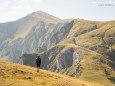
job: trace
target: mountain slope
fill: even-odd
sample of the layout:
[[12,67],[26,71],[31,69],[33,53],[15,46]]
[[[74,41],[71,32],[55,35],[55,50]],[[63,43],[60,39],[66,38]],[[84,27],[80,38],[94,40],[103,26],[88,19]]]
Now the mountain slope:
[[[59,35],[60,37],[57,37],[58,41],[56,42],[52,42],[52,44],[50,44],[51,42],[52,40],[56,40],[52,38],[53,35],[61,31],[60,29],[63,28],[62,30],[67,28],[68,30],[66,31],[70,31],[69,30],[72,25],[71,24],[68,28],[68,22],[62,22],[62,20],[48,14],[40,11],[37,12],[35,12],[19,20],[11,22],[0,24],[0,55],[1,55],[0,58],[7,56],[11,58],[7,59],[10,61],[16,62],[23,53],[27,53],[39,51],[42,51],[48,47],[50,47],[62,39],[61,38],[61,36],[63,40],[63,37],[65,36],[62,36],[67,34],[63,34]],[[28,45],[29,45],[32,44],[30,49],[29,47],[28,49]],[[40,42],[38,44],[38,41],[42,41]],[[46,46],[46,44],[49,44],[49,45]],[[43,41],[41,40],[44,39]],[[50,38],[52,39],[49,39]],[[45,40],[46,39],[48,40]],[[42,49],[41,48],[42,46]],[[43,48],[44,46],[44,49]]]
[[[110,62],[108,58],[100,54],[90,50],[74,45],[66,44],[68,45],[64,44],[66,45],[58,45],[54,47],[43,53],[39,54],[42,60],[41,68],[47,70],[49,70],[54,72],[58,72],[59,73],[64,74],[83,79],[84,80],[92,82],[101,84],[105,86],[115,86],[112,84],[112,80],[114,84],[114,82],[115,73],[113,69],[108,65]],[[26,65],[34,66],[35,68],[35,63],[33,63],[35,59],[37,56],[37,54],[25,54],[21,57],[23,60],[23,64]]]
[[[10,27],[13,25],[14,26],[16,25],[11,24],[11,26],[9,25],[4,28],[0,27],[2,28],[0,35],[0,40],[2,40],[1,44],[0,45],[0,59],[5,60],[17,63],[22,63],[25,65],[29,65],[35,67],[35,59],[39,54],[42,60],[41,68],[47,70],[64,74],[79,78],[96,83],[102,84],[105,86],[114,86],[115,82],[115,29],[115,21],[108,21],[104,22],[95,21],[91,21],[79,19],[61,20],[55,17],[43,12],[35,12],[17,21],[20,21],[22,26],[21,27],[19,23],[18,29],[14,27],[14,28]],[[9,28],[10,29],[14,30],[8,33],[11,34],[7,36],[7,29],[9,32]],[[26,33],[25,36],[21,34]],[[23,21],[25,21],[24,25]]]
[[79,36],[80,37],[76,37],[76,44],[87,48],[95,51],[101,54],[104,54],[109,56],[110,60],[113,60],[111,61],[115,62],[115,57],[114,59],[115,51],[114,53],[115,47],[115,21],[110,21],[112,22],[107,22],[102,25],[93,31],[90,32]]
[[[114,67],[115,69],[114,53],[110,55],[110,51],[111,53],[115,50],[113,46],[114,46],[114,36],[115,30],[114,28],[110,29],[108,28],[113,27],[114,27],[115,24],[114,21],[106,22],[99,22],[83,20],[74,20],[72,28],[70,29],[68,34],[65,38],[55,45],[47,50],[43,51],[42,53],[38,53],[42,59],[42,63],[41,68],[44,69],[60,73],[76,77],[96,83],[104,84],[104,86],[115,86],[111,83],[115,83],[115,74]],[[107,49],[105,46],[104,48],[104,42],[103,45],[101,41],[97,36],[102,34],[108,29],[109,29],[107,34],[106,35],[105,39],[111,42],[108,38],[113,36],[112,40],[112,45],[110,43],[110,50],[108,47],[109,52],[104,52],[108,50]],[[33,61],[37,56],[38,55],[30,54],[25,54],[20,58],[22,58],[23,64],[28,65],[28,64],[34,67],[35,63],[30,62]],[[98,45],[100,46],[97,47],[97,44]],[[112,50],[111,47],[112,46]],[[97,34],[98,32],[98,35]],[[94,36],[91,36],[92,35]],[[96,46],[96,49],[95,47]],[[102,51],[99,51],[100,50]]]
[[100,85],[96,85],[92,83],[81,80],[80,80],[70,77],[58,74],[43,70],[42,71],[41,69],[39,73],[37,73],[35,68],[30,67],[26,66],[24,66],[17,64],[2,62],[0,62],[0,85],[3,86],[102,86]]

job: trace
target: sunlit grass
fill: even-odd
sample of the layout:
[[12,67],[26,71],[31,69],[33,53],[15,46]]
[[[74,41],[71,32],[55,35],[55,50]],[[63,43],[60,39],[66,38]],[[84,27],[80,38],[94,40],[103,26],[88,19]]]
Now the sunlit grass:
[[25,66],[17,64],[8,63],[4,62],[0,62],[0,86],[100,86],[102,85],[97,85],[92,83],[81,80],[79,80],[75,78],[70,77],[65,75],[62,75],[55,73],[43,70],[40,70],[39,74],[38,72],[37,74],[36,69],[28,66]]

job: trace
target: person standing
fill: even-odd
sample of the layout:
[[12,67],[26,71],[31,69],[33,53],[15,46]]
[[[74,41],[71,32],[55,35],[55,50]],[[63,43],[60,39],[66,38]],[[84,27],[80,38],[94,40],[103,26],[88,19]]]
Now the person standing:
[[37,56],[36,60],[37,72],[39,72],[39,68],[41,64],[41,60],[40,56]]

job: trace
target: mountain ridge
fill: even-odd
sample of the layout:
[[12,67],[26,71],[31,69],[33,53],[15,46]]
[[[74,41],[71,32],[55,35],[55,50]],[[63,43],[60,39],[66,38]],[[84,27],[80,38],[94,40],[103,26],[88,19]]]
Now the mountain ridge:
[[[13,62],[31,66],[35,67],[35,59],[39,54],[42,60],[41,68],[47,70],[60,73],[90,81],[91,82],[102,84],[105,86],[109,86],[113,84],[114,84],[115,80],[115,58],[114,60],[115,52],[115,21],[99,22],[101,21],[92,21],[80,19],[64,20],[61,21],[56,18],[56,22],[52,22],[52,20],[55,20],[55,17],[50,16],[50,19],[48,13],[48,19],[46,15],[46,13],[42,13],[40,12],[43,16],[40,18],[38,17],[39,13],[39,11],[37,14],[35,13],[35,18],[34,18],[27,16],[23,18],[17,22],[4,24],[5,25],[0,25],[0,55],[0,59]],[[45,19],[44,14],[48,20],[48,21]],[[37,15],[38,18],[36,18]]]

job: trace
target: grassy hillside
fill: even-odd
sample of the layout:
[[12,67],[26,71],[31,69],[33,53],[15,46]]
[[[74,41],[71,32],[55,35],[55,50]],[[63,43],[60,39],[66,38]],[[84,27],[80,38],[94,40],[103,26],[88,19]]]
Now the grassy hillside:
[[43,70],[40,70],[39,74],[38,72],[37,74],[36,69],[28,66],[25,66],[17,64],[2,62],[0,62],[0,86],[100,86],[102,85],[97,85],[92,83],[81,80],[76,79],[68,76],[62,75],[55,73]]
[[[60,73],[64,73],[71,76],[76,76],[80,70],[81,73],[81,74],[79,78],[96,83],[99,83],[104,85],[105,86],[113,86],[115,85],[111,83],[115,83],[115,70],[114,72],[115,66],[115,57],[114,59],[115,51],[115,21],[105,22],[99,22],[83,20],[75,20],[73,26],[70,31],[67,37],[68,38],[66,38],[55,46],[55,48],[52,48],[45,52],[46,53],[42,56],[46,58],[50,57],[55,58],[52,63],[48,63],[51,64],[51,68],[48,69],[52,70],[53,69],[52,64],[53,66],[58,65],[56,62],[58,60],[63,63],[62,67],[63,66],[60,70]],[[81,57],[80,63],[75,62],[73,58],[75,56],[80,59]],[[71,58],[67,63],[63,61],[68,60],[68,56],[72,53],[74,55],[69,57],[70,58]],[[72,65],[71,65],[68,67],[63,67],[66,66],[68,62],[69,64],[71,61],[72,60],[73,60]],[[60,61],[59,59],[61,55],[61,60],[64,59],[66,60]],[[74,51],[70,51],[71,48]],[[81,68],[78,71],[77,69]],[[56,67],[57,69],[57,66]]]
[[[27,49],[24,51],[27,51],[32,49],[33,51],[33,47],[37,48],[38,43],[41,42],[45,45],[41,47],[42,43],[39,48],[42,50],[43,48],[43,52],[38,52],[42,60],[41,68],[44,69],[68,75],[75,77],[91,82],[100,84],[106,86],[114,86],[115,84],[115,21],[101,22],[91,21],[78,19],[72,21],[70,25],[68,22],[66,26],[62,24],[61,25],[60,27],[57,27],[56,31],[52,32],[54,29],[49,28],[52,33],[49,33],[43,32],[48,35],[43,35],[41,39],[38,41],[34,41],[39,39],[38,36],[39,38],[38,32],[40,32],[38,27],[35,28],[31,36],[35,36],[35,32],[36,34],[36,39],[28,37],[27,42],[27,44],[23,44],[27,46]],[[31,68],[31,72],[33,77],[28,77],[32,79],[26,79],[26,82],[31,81],[33,81],[32,82],[28,84],[34,83],[34,82],[38,84],[37,81],[40,81],[44,83],[49,82],[46,84],[48,85],[52,85],[56,86],[62,85],[60,86],[66,85],[71,86],[75,86],[79,84],[75,83],[77,84],[71,84],[75,82],[74,81],[73,79],[72,82],[66,82],[70,84],[66,84],[65,79],[69,80],[64,76],[56,80],[60,81],[58,82],[51,82],[51,83],[44,78],[49,78],[47,77],[43,77],[46,72],[42,70],[39,74],[35,73],[32,73],[36,70]],[[27,65],[35,66],[35,58],[38,56],[34,54],[25,54],[21,57],[22,59],[24,64]],[[20,69],[19,70],[15,70],[20,77],[19,78],[25,82],[25,79],[23,79],[22,74],[19,73]],[[41,77],[47,81],[45,82],[43,81],[45,80],[40,80],[39,78],[34,76],[41,74]],[[23,65],[24,69],[24,71],[20,66],[21,70],[24,73],[26,68]],[[54,77],[47,80],[52,80],[50,81],[55,81]],[[47,46],[48,46],[46,50],[44,46]],[[7,58],[2,58],[3,61]],[[57,77],[61,76],[62,75],[58,75]],[[32,45],[31,48],[29,46]],[[79,81],[78,79],[76,82]],[[53,74],[55,73],[50,73]]]
[[[101,84],[105,86],[114,86],[115,82],[115,21],[103,22],[90,21],[86,20],[82,20],[76,19],[78,20],[73,20],[73,26],[70,30],[66,37],[58,43],[51,48],[40,53],[39,54],[42,59],[42,63],[41,68],[55,72],[56,72],[79,78],[83,80],[89,81],[95,83]],[[33,63],[31,62],[32,57],[34,61],[35,56],[33,54],[33,58],[32,56],[29,55],[24,57],[25,61],[31,65],[33,65]],[[29,58],[30,62],[27,61]],[[54,39],[56,39],[55,36]]]
[[97,23],[98,28],[97,26],[97,29],[95,29],[89,32],[87,30],[87,32],[76,37],[75,36],[75,41],[76,45],[78,45],[89,49],[97,52],[98,53],[103,55],[104,56],[108,56],[109,60],[110,60],[114,63],[109,65],[115,70],[115,56],[114,58],[115,54],[115,21],[111,21],[109,22],[104,22],[99,25]]
[[[60,43],[66,44],[64,43],[68,44],[72,43],[78,46],[82,47],[82,49],[81,50],[85,52],[83,53],[78,53],[82,56],[84,56],[83,62],[81,62],[82,69],[82,73],[80,77],[81,78],[86,80],[95,82],[102,83],[106,86],[112,86],[111,82],[108,80],[111,80],[114,84],[115,82],[115,49],[115,21],[103,22],[99,22],[83,20],[76,20],[75,19],[74,24],[67,38],[62,42]],[[71,70],[73,69],[72,67]]]
[[[51,50],[46,51],[45,54],[40,54],[42,55],[38,54],[42,57],[44,57],[43,61],[42,59],[43,65],[42,65],[44,69],[44,66],[46,65],[50,66],[49,70],[57,72],[64,74],[71,75],[69,76],[79,77],[81,79],[95,83],[101,84],[105,86],[114,86],[115,71],[109,66],[109,62],[110,63],[112,62],[109,60],[107,56],[104,56],[94,51],[78,46],[74,44],[60,44],[56,46],[56,49],[55,47],[50,49]],[[57,64],[57,60],[58,61],[63,65],[59,65],[61,66],[59,70],[60,71],[55,71],[59,64]],[[45,62],[48,62],[47,60],[49,56],[50,57],[52,58],[51,62],[47,63]],[[74,57],[77,56],[78,59],[79,57],[79,62],[76,61]],[[69,51],[70,53],[72,49],[73,58],[71,57]],[[69,56],[69,57],[70,58],[68,62],[67,58],[68,60],[68,55]],[[73,63],[71,64],[70,64],[71,62]],[[56,59],[55,57],[56,55]],[[71,61],[73,60],[73,62]],[[45,65],[44,63],[45,63],[46,63]]]

